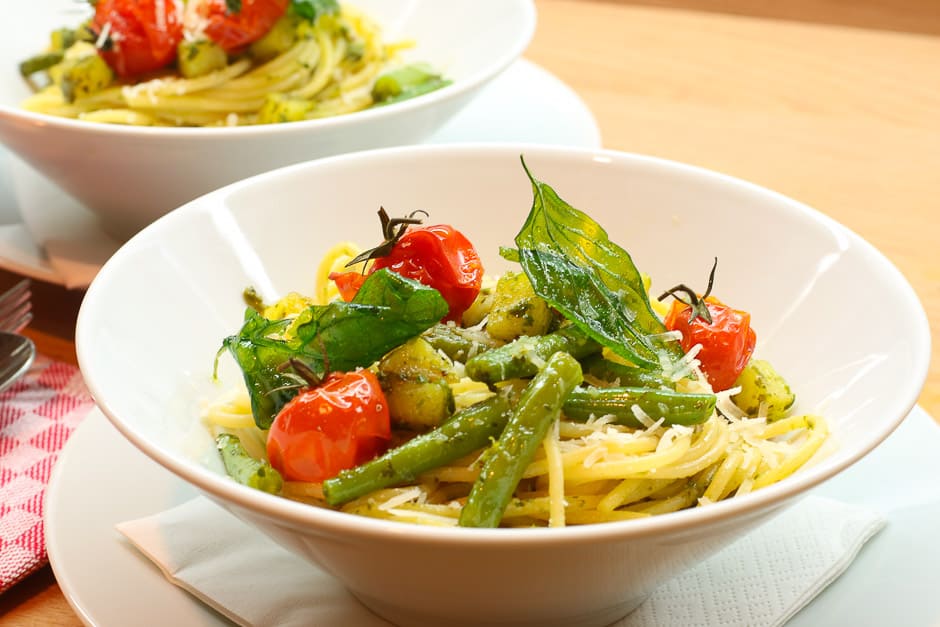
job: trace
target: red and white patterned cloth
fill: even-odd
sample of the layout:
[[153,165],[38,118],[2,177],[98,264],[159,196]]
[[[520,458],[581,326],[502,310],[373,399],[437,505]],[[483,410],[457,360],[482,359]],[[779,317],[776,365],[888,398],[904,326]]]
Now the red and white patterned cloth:
[[43,523],[44,496],[53,465],[69,436],[93,407],[94,403],[84,384],[78,368],[70,364],[55,361],[39,355],[27,374],[0,395],[0,594],[47,562]]

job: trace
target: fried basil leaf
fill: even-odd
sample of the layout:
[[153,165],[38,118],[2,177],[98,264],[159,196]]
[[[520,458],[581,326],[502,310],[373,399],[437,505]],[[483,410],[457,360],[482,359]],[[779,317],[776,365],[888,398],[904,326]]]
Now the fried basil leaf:
[[294,396],[310,374],[320,378],[330,371],[346,371],[369,366],[389,351],[434,325],[448,312],[448,304],[437,290],[384,269],[370,275],[350,303],[339,301],[309,307],[292,320],[268,320],[252,309],[247,309],[244,323],[239,333],[226,338],[220,351],[228,350],[241,368],[249,393],[255,421],[259,428],[267,429],[280,409]]
[[611,241],[603,228],[586,214],[568,204],[548,185],[534,178],[523,161],[523,167],[533,186],[533,204],[525,223],[515,239],[518,257],[536,292],[591,337],[617,354],[640,366],[656,369],[671,365],[683,355],[678,342],[664,340],[665,326],[652,309],[640,274],[627,251]]

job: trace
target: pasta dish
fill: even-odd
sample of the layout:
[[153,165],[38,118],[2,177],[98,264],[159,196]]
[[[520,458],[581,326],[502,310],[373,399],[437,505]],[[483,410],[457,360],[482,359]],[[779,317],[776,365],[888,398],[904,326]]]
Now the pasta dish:
[[338,115],[408,99],[447,86],[450,82],[425,64],[404,64],[400,54],[410,42],[384,43],[379,25],[361,12],[331,0],[97,0],[92,18],[74,28],[63,28],[52,32],[48,49],[20,63],[21,73],[35,91],[22,105],[27,110],[88,121],[131,125],[228,126],[299,121]]
[[791,475],[817,454],[829,433],[823,417],[795,412],[795,393],[769,362],[755,356],[756,334],[749,314],[714,297],[718,259],[698,291],[683,284],[651,296],[651,280],[590,216],[572,206],[525,168],[534,190],[531,211],[510,245],[499,250],[515,269],[489,278],[471,241],[452,225],[431,224],[422,210],[395,219],[380,209],[382,241],[366,251],[344,241],[325,254],[310,294],[293,293],[267,305],[249,288],[244,326],[224,341],[217,359],[232,357],[241,369],[246,385],[210,402],[203,418],[216,439],[226,470],[238,482],[282,496],[359,515],[424,524],[475,527],[559,526],[627,520],[702,506],[762,489]]

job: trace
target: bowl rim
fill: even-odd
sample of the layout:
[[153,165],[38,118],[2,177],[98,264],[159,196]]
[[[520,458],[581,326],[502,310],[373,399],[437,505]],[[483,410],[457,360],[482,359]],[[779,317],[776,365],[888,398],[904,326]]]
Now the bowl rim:
[[392,160],[418,155],[433,159],[504,156],[508,154],[638,164],[675,171],[685,176],[701,177],[755,192],[783,202],[787,209],[803,215],[817,223],[848,238],[865,255],[887,272],[903,297],[903,307],[913,313],[911,327],[913,368],[906,386],[893,394],[894,415],[867,433],[862,445],[837,463],[825,463],[806,468],[780,482],[739,498],[643,519],[556,528],[512,528],[480,529],[425,526],[352,515],[294,501],[243,486],[190,460],[186,464],[140,437],[109,403],[104,391],[92,377],[85,382],[105,417],[138,449],[218,502],[230,504],[294,528],[377,539],[391,536],[417,544],[446,546],[466,542],[479,547],[503,547],[507,545],[537,547],[563,542],[577,544],[606,539],[637,539],[683,533],[693,533],[717,523],[774,510],[854,464],[886,439],[905,419],[917,401],[929,370],[931,337],[927,315],[911,284],[890,259],[857,233],[814,208],[785,195],[746,180],[706,168],[659,157],[604,148],[599,149],[525,143],[483,142],[470,144],[418,145],[366,150],[299,163],[259,174],[226,186],[191,201],[155,221],[129,240],[106,262],[86,292],[76,324],[76,351],[81,370],[87,371],[92,362],[92,342],[84,340],[99,291],[139,241],[154,238],[192,211],[215,210],[224,206],[214,201],[232,192],[310,168],[330,166],[347,161]]
[[406,100],[381,107],[375,107],[329,117],[286,123],[237,126],[205,127],[139,126],[92,122],[27,111],[17,106],[0,103],[0,123],[5,119],[20,121],[57,130],[81,133],[112,135],[134,139],[152,137],[205,139],[216,138],[231,139],[261,135],[275,137],[300,131],[316,132],[328,129],[341,131],[352,125],[405,115],[456,99],[465,94],[472,92],[500,74],[522,55],[534,36],[537,18],[535,0],[500,0],[504,3],[514,3],[520,12],[521,27],[512,42],[494,62],[437,90]]

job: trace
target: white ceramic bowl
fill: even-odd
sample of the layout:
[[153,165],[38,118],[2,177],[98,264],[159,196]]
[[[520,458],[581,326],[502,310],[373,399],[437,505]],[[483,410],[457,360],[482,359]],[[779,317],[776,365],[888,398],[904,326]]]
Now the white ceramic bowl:
[[387,40],[412,39],[418,45],[407,53],[409,59],[426,61],[453,80],[450,86],[409,101],[337,117],[288,124],[232,128],[144,128],[88,123],[22,111],[18,106],[30,93],[18,70],[18,62],[41,51],[53,29],[78,23],[88,11],[73,0],[37,0],[17,5],[15,24],[0,40],[0,142],[99,215],[106,230],[122,241],[157,217],[199,195],[254,174],[301,161],[358,150],[417,143],[431,135],[477,94],[479,90],[522,54],[534,31],[536,18],[533,0],[349,0],[350,4],[364,10],[382,25]]
[[[485,624],[602,625],[627,614],[658,585],[760,523],[807,490],[862,458],[893,430],[913,406],[926,376],[931,343],[925,313],[906,280],[887,259],[855,234],[816,211],[776,193],[730,177],[672,162],[629,154],[548,147],[483,145],[397,148],[329,158],[253,177],[195,200],[144,229],[107,262],[87,292],[77,324],[78,356],[86,381],[105,415],[141,450],[280,543],[330,571],[375,612],[401,624],[481,625]],[[358,517],[304,505],[241,487],[222,474],[197,417],[199,402],[219,392],[208,380],[220,339],[240,328],[243,288],[253,284],[266,299],[294,290],[311,292],[315,267],[327,246],[347,237],[366,243],[378,232],[374,213],[381,204],[394,214],[424,208],[435,221],[457,224],[480,249],[491,273],[503,267],[496,248],[511,243],[531,205],[532,191],[518,160],[523,152],[535,176],[554,186],[561,196],[597,219],[659,286],[702,278],[716,254],[721,258],[717,292],[725,301],[751,311],[759,339],[757,350],[787,376],[799,399],[797,409],[822,411],[831,425],[834,450],[824,460],[756,493],[701,508],[635,521],[558,529],[475,529],[431,528]],[[232,369],[222,373],[229,382],[239,375]]]

